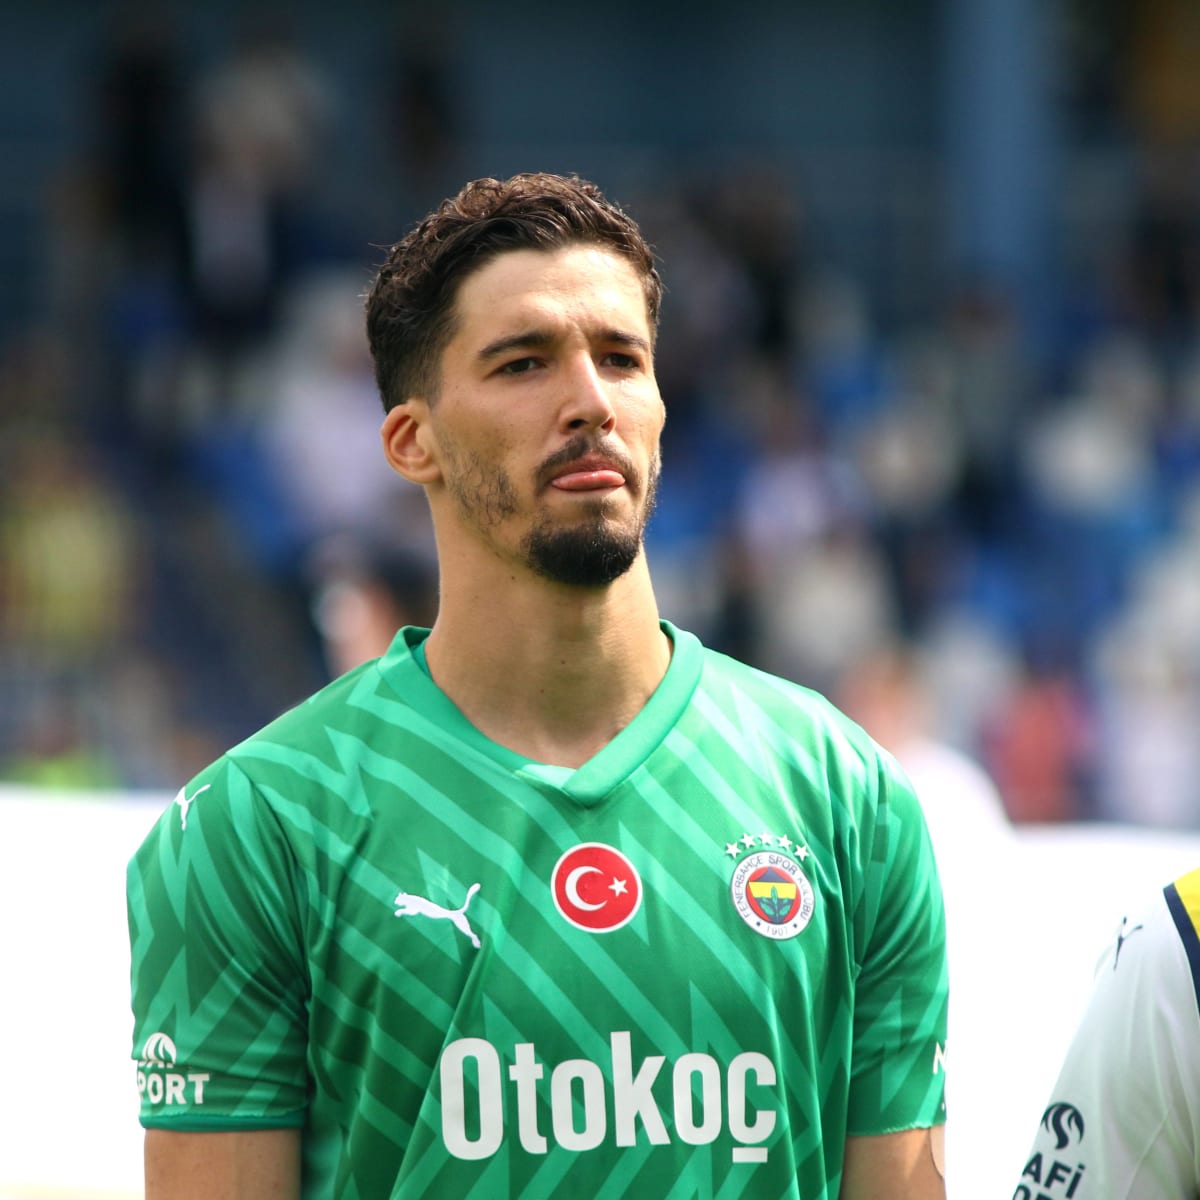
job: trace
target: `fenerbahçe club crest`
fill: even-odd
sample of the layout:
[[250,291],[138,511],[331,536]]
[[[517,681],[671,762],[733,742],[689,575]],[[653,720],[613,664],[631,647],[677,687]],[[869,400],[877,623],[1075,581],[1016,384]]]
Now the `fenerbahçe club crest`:
[[796,936],[809,924],[815,909],[814,891],[800,864],[810,853],[807,847],[782,835],[746,833],[737,841],[727,845],[725,853],[736,860],[730,887],[733,906],[744,922],[757,933],[772,940],[785,940]]

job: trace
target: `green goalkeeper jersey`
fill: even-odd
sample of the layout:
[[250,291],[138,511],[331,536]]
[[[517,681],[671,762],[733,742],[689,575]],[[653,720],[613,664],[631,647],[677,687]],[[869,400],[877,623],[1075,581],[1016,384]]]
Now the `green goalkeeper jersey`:
[[433,683],[423,663],[424,630],[402,629],[387,655],[346,675],[232,750],[181,790],[131,862],[128,877],[137,1075],[145,1127],[189,1131],[302,1127],[304,1197],[370,1199],[616,1197],[836,1200],[846,1138],[934,1125],[944,1119],[943,1058],[947,995],[942,902],[920,807],[894,761],[818,695],[704,649],[692,635],[663,624],[675,647],[667,675],[635,721],[579,770],[537,764],[484,738]]

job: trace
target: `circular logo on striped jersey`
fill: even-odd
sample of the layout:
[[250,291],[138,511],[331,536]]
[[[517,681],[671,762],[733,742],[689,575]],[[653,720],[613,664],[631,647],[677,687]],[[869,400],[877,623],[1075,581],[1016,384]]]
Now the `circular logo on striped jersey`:
[[641,903],[642,885],[638,873],[628,858],[614,847],[601,843],[583,843],[573,847],[561,856],[552,873],[551,888],[555,904],[561,915],[575,927],[593,933],[606,933],[622,927],[635,915]]
[[746,924],[763,936],[775,940],[783,940],[796,936],[807,926],[813,915],[815,904],[813,888],[800,866],[790,855],[772,851],[763,851],[749,856],[738,863],[731,882],[731,897],[736,910]]

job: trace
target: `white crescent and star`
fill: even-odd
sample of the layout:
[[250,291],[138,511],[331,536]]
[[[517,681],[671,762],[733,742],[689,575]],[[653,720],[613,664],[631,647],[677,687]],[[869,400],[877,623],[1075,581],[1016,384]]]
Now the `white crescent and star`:
[[[595,911],[604,907],[607,902],[593,903],[586,902],[580,897],[578,889],[579,883],[583,876],[594,873],[601,874],[600,869],[594,866],[585,865],[573,869],[566,878],[564,890],[568,899],[573,906],[585,911]],[[608,886],[608,890],[612,891],[615,897],[626,894],[628,885],[625,880],[619,879],[614,876],[612,881]]]

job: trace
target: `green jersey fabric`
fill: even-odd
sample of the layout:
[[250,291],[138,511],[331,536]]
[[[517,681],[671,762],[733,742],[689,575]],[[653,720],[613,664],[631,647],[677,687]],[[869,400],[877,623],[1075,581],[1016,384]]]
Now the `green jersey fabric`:
[[663,623],[675,646],[667,675],[636,720],[577,771],[535,763],[489,741],[470,725],[427,675],[419,652],[427,630],[402,629],[386,656],[344,676],[225,755],[178,793],[130,864],[128,884],[133,968],[134,1047],[145,1127],[187,1131],[303,1126],[305,1197],[413,1200],[418,1197],[756,1197],[836,1200],[846,1137],[935,1125],[944,1119],[943,1057],[947,998],[942,902],[927,832],[916,800],[894,760],[818,695],[705,649],[694,636]]

